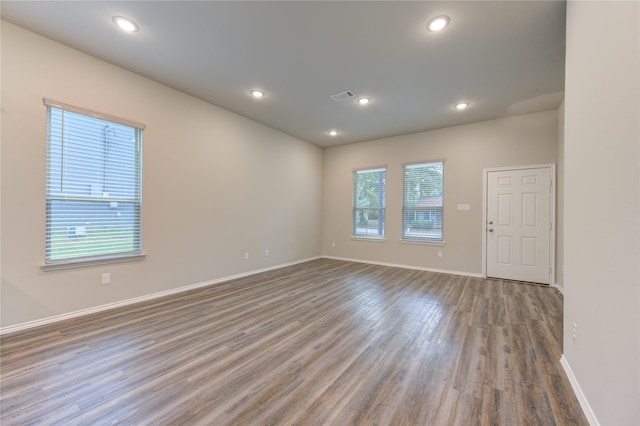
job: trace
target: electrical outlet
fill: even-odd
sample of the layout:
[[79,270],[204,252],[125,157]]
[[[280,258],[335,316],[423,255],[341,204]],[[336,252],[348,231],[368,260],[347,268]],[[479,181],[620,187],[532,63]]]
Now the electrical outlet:
[[572,339],[574,343],[577,343],[577,329],[578,327],[576,323],[573,323],[572,326]]
[[111,283],[110,273],[103,273],[101,276],[101,283],[102,285],[106,285]]
[[334,242],[331,243],[332,248],[335,248],[336,247],[336,243]]
[[245,252],[244,257],[245,260],[248,260],[249,258],[249,252]]
[[264,255],[266,256],[264,257],[269,256],[269,249],[265,249]]
[[443,251],[439,250],[437,253],[437,257],[440,258],[444,257],[443,256]]

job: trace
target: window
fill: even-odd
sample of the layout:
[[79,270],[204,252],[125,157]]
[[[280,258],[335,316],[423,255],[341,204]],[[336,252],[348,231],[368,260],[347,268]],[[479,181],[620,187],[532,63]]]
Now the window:
[[403,172],[403,238],[430,241],[443,241],[443,162],[426,163],[405,165]]
[[385,201],[386,169],[382,168],[359,170],[353,171],[353,211],[352,224],[354,236],[384,236],[385,232]]
[[143,126],[116,119],[45,100],[47,107],[47,163],[46,186],[46,230],[45,263],[50,264],[98,260],[141,255],[141,139]]

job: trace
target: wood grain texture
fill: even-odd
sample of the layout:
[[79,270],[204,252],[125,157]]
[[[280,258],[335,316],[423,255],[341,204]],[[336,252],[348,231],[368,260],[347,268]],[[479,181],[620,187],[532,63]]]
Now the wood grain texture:
[[7,335],[1,341],[0,421],[4,425],[42,424],[233,425],[582,425],[588,424],[559,363],[562,338],[562,295],[548,287],[322,259],[167,297]]

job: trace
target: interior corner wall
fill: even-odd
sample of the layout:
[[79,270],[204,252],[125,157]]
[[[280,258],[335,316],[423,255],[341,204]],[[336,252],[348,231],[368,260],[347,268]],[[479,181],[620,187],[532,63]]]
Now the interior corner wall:
[[[470,274],[482,274],[483,194],[483,169],[500,167],[556,163],[558,151],[558,110],[537,113],[522,115],[336,147],[326,149],[324,153],[323,232],[323,253],[327,256]],[[401,242],[402,164],[444,159],[444,246]],[[386,242],[352,239],[352,170],[387,165],[386,192]],[[470,211],[457,211],[457,204],[470,204]],[[438,251],[444,252],[440,259],[437,255]]]
[[[564,356],[593,415],[592,422],[607,425],[640,425],[640,117],[640,3],[608,1],[595,2],[569,1],[567,7],[565,110],[565,249]],[[572,338],[572,324],[577,326],[576,340]]]
[[[2,110],[1,147],[1,326],[6,327],[126,300],[246,272],[319,256],[321,252],[322,149],[40,36],[2,20],[1,31],[1,100]],[[66,270],[43,272],[45,227],[46,110],[43,97],[91,110],[144,123],[142,235],[146,260]],[[103,272],[111,273],[111,284],[102,287],[100,277]],[[244,252],[249,252],[249,260],[244,260]]]

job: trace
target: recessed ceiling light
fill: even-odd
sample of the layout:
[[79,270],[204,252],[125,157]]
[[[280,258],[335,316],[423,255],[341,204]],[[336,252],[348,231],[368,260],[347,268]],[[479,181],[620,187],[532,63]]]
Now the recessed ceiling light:
[[131,20],[127,18],[119,16],[115,16],[114,18],[113,16],[113,21],[118,27],[127,32],[136,32],[140,29],[139,28],[137,24]]
[[455,105],[455,108],[458,110],[465,110],[469,105],[469,103],[467,102],[460,102]]
[[431,19],[428,23],[426,28],[430,31],[435,32],[440,31],[446,27],[449,23],[450,21],[449,17],[445,15],[441,15]]
[[337,130],[331,130],[327,133],[331,136],[334,137],[338,135],[338,134]]
[[370,103],[371,99],[367,97],[362,97],[358,99],[358,103],[361,105],[365,105],[369,103]]
[[264,96],[264,92],[260,90],[252,90],[251,93],[252,96],[256,98],[262,98]]

